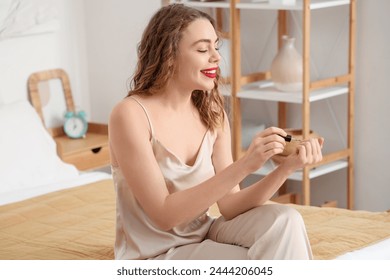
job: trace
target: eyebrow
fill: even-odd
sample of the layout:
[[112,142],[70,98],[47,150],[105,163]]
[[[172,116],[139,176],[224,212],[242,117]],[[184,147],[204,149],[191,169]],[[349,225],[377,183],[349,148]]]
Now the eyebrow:
[[[203,43],[202,42],[211,44],[213,42],[209,39],[201,39],[196,41],[191,45],[193,46],[199,43]],[[214,43],[218,43],[220,39],[218,38],[217,38]]]

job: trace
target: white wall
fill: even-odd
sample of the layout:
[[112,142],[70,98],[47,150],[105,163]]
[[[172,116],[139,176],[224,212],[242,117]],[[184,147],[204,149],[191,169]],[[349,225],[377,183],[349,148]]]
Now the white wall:
[[356,72],[357,70],[356,85],[356,133],[355,137],[356,145],[356,170],[355,174],[356,186],[356,204],[358,208],[373,210],[384,210],[390,208],[390,166],[389,162],[390,154],[389,144],[390,140],[390,127],[389,123],[390,117],[390,55],[389,50],[390,38],[388,28],[390,24],[388,13],[390,9],[390,1],[383,0],[375,1],[358,1],[358,19],[357,24],[358,32],[357,55]]
[[117,102],[126,96],[128,87],[127,83],[133,72],[137,60],[136,47],[141,38],[142,32],[152,14],[161,6],[161,0],[136,1],[120,0],[111,1],[101,0],[85,0],[86,10],[86,26],[87,50],[89,80],[89,84],[91,99],[91,105],[93,109],[92,118],[97,121],[106,123],[112,108]]
[[27,98],[27,80],[29,75],[34,72],[48,69],[59,68],[65,69],[70,77],[71,82],[71,86],[76,104],[84,109],[89,113],[90,109],[88,83],[85,83],[88,79],[86,70],[87,66],[85,58],[84,10],[82,1],[54,0],[54,5],[58,13],[59,25],[59,29],[54,32],[2,40],[0,42],[0,103],[7,103],[21,99]]

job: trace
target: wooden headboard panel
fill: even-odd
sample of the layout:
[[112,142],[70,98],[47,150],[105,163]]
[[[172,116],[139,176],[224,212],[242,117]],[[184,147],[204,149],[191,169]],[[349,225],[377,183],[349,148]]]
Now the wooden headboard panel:
[[[33,73],[29,76],[28,81],[28,90],[31,103],[39,115],[45,127],[47,128],[44,119],[42,111],[41,98],[39,92],[39,82],[45,81],[53,79],[60,79],[63,89],[67,111],[75,111],[75,106],[73,100],[70,84],[69,78],[66,72],[62,69],[52,69]],[[62,128],[52,128],[48,129],[49,133],[53,136],[55,136],[59,133],[63,133]]]

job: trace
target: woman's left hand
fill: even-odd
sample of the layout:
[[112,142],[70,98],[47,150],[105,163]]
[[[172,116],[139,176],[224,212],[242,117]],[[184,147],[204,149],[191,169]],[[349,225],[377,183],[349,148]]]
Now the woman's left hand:
[[307,165],[315,164],[321,161],[323,157],[322,154],[322,149],[324,141],[324,138],[310,138],[312,139],[302,141],[297,148],[296,153],[289,155],[283,163],[286,166],[290,169],[294,171]]

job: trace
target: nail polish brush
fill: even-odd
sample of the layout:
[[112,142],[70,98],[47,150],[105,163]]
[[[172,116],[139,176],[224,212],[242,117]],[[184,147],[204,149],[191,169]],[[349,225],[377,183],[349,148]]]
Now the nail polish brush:
[[285,139],[286,142],[290,142],[295,141],[299,142],[302,140],[300,139],[292,137],[292,135],[289,135],[289,134],[285,136],[283,136],[279,134],[278,135]]

